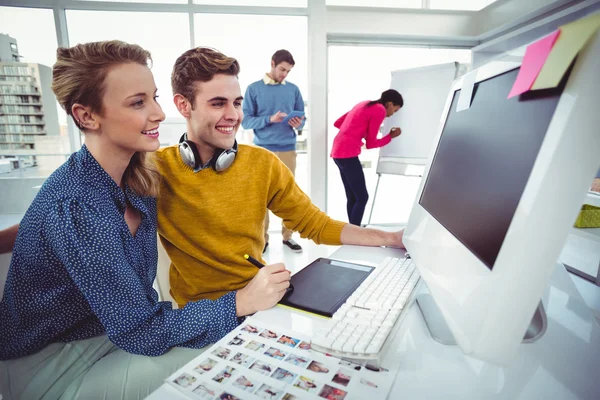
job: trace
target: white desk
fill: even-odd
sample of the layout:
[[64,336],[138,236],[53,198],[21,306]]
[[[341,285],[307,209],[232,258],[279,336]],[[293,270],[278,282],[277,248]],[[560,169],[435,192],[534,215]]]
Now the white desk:
[[[412,304],[384,359],[383,363],[398,363],[399,369],[389,399],[543,399],[600,399],[600,380],[597,375],[600,370],[600,326],[592,316],[592,312],[582,299],[565,269],[561,267],[555,270],[550,285],[543,298],[548,320],[548,328],[544,336],[535,343],[522,345],[520,351],[509,368],[502,368],[482,362],[464,355],[457,346],[443,346],[431,338],[416,304]],[[279,326],[309,335],[323,323],[323,319],[295,312],[279,307],[257,313],[255,317],[269,323],[275,321]],[[401,257],[405,252],[395,249],[369,248],[343,245],[331,258],[375,265],[387,256]],[[177,390],[164,383],[149,399],[182,398]],[[420,284],[418,291],[427,292],[426,285]]]

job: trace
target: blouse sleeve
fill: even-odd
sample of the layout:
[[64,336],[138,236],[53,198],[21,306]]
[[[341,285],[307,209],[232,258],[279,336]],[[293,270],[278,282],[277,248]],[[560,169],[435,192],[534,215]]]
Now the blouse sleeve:
[[[44,232],[61,262],[97,317],[104,327],[108,337],[113,343],[127,352],[151,356],[161,355],[174,346],[200,348],[217,341],[237,326],[235,292],[231,292],[216,300],[203,300],[189,303],[182,309],[172,310],[170,302],[157,302],[147,291],[140,276],[134,267],[128,263],[125,254],[124,241],[118,228],[118,221],[111,220],[94,205],[74,200],[57,203],[55,213],[47,214]],[[156,268],[156,265],[146,265],[141,268]]]
[[377,138],[378,132],[381,125],[386,116],[385,109],[378,107],[371,116],[369,123],[368,128],[365,144],[367,149],[377,148],[382,147],[390,143],[392,138],[389,134],[384,136],[380,139]]

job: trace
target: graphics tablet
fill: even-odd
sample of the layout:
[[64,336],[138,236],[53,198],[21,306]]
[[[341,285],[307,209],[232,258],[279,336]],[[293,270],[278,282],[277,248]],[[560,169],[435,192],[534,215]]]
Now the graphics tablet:
[[321,315],[331,317],[372,271],[374,267],[324,258],[318,258],[309,265],[291,277],[291,282],[295,289],[284,296],[279,304]]

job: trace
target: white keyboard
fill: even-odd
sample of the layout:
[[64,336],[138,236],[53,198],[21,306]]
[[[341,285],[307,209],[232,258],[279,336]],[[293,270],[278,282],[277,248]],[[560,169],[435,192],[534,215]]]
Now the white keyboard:
[[316,332],[311,344],[312,349],[340,357],[361,360],[375,360],[379,358],[379,353],[392,329],[402,314],[420,277],[414,263],[409,257],[401,259],[388,257],[380,264],[374,270],[338,310],[324,328]]

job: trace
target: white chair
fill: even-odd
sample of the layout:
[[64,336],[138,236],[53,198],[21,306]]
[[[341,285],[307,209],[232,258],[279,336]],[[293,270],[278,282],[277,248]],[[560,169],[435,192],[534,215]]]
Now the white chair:
[[179,308],[177,304],[172,297],[169,292],[170,288],[169,277],[169,272],[171,261],[159,238],[157,237],[158,259],[157,267],[157,271],[155,283],[155,287],[159,295],[160,300],[165,301],[171,301],[173,305],[173,309]]

